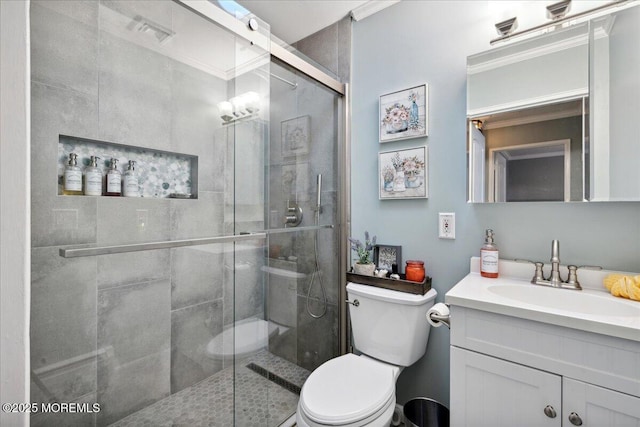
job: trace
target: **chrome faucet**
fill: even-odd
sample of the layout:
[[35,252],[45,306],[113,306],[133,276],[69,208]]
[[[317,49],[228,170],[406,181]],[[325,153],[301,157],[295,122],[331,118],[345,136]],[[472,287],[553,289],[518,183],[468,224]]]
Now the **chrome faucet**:
[[601,270],[602,268],[598,266],[584,266],[568,265],[568,277],[566,281],[563,281],[560,274],[560,265],[559,244],[559,240],[552,240],[551,257],[551,272],[549,278],[544,278],[543,266],[545,265],[541,262],[535,262],[527,260],[517,259],[515,260],[519,262],[526,262],[534,264],[536,269],[533,277],[531,281],[532,284],[560,288],[578,290],[582,289],[577,277],[577,270],[582,269]]

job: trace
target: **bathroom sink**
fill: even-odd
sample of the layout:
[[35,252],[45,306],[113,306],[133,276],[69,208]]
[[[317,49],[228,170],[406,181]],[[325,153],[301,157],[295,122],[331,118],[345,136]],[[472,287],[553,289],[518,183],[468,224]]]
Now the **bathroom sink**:
[[522,303],[537,306],[542,308],[560,310],[584,314],[606,316],[640,316],[640,304],[617,298],[602,292],[567,290],[534,285],[505,285],[492,285],[487,288],[489,292],[501,297],[513,300]]

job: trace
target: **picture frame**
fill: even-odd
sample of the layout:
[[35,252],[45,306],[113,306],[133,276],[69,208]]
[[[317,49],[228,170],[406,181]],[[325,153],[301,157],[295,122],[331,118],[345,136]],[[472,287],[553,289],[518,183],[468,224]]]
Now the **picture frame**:
[[416,148],[388,151],[379,153],[379,200],[396,199],[416,199],[428,197],[428,152],[426,146]]
[[426,83],[421,85],[398,91],[386,94],[380,96],[379,103],[379,142],[383,143],[411,138],[424,137],[428,136],[428,86]]
[[385,245],[379,244],[374,246],[374,263],[378,270],[385,269],[391,272],[393,263],[397,264],[398,274],[401,270],[402,254],[402,246]]
[[309,153],[311,129],[311,117],[307,115],[297,117],[282,121],[281,126],[282,158],[295,157],[299,155],[305,155]]

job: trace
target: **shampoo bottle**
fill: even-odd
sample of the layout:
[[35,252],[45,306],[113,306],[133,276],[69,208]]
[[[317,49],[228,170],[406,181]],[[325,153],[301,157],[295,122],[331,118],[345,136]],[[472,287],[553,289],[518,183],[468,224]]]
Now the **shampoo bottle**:
[[106,196],[121,196],[121,174],[117,167],[118,159],[112,158],[110,161],[110,166],[106,178]]
[[81,168],[77,164],[77,155],[74,153],[69,153],[69,160],[67,166],[65,167],[63,179],[63,194],[68,195],[82,195],[82,172]]
[[125,197],[139,197],[139,183],[138,176],[135,170],[135,161],[131,160],[128,163],[128,169],[124,173],[122,185],[123,195]]
[[493,229],[486,229],[485,243],[482,247],[480,253],[480,272],[483,277],[492,278],[498,278],[498,267],[499,253],[497,245],[494,242]]
[[91,196],[102,196],[103,180],[102,169],[99,167],[97,162],[100,158],[96,156],[91,156],[90,165],[86,168],[84,172],[85,188],[84,194]]

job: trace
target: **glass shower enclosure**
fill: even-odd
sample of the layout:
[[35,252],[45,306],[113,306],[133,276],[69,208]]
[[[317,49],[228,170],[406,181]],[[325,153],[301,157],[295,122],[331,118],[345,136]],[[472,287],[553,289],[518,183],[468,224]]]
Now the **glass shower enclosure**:
[[[342,115],[341,96],[287,64],[272,60],[270,30],[266,23],[233,16],[209,1],[31,1],[32,135],[32,236],[31,401],[46,403],[74,403],[84,411],[31,414],[31,425],[90,426],[119,425],[276,426],[290,419],[296,408],[300,388],[311,370],[339,353],[341,220],[340,165]],[[133,160],[139,197],[65,195],[63,175],[71,152],[84,169],[94,155],[105,175],[112,164],[123,175]]]

